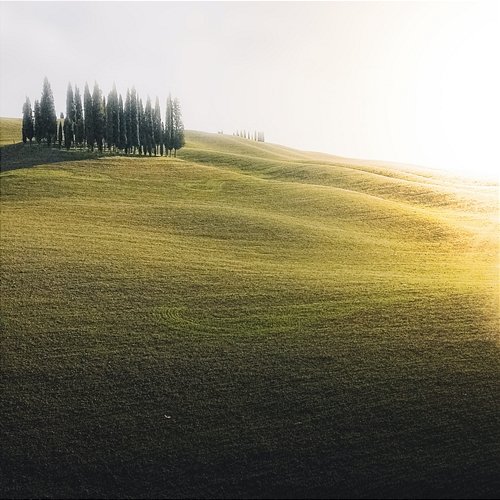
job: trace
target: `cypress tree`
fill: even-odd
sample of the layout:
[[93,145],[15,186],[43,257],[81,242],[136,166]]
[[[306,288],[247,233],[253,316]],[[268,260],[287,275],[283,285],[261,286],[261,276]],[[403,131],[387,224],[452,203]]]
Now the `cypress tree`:
[[120,140],[120,114],[119,101],[117,92],[115,84],[113,84],[112,98],[113,104],[111,118],[113,122],[113,137],[112,141],[115,147],[119,148]]
[[50,146],[57,133],[57,119],[55,109],[53,94],[47,77],[45,76],[40,104],[40,116],[42,131],[42,137],[47,140],[47,145]]
[[72,137],[73,139],[73,123],[72,123],[70,118],[66,117],[66,119],[64,119],[63,132],[64,130],[64,144],[67,150],[69,150],[70,149],[73,142]]
[[92,112],[94,131],[93,139],[97,146],[99,151],[102,152],[103,148],[104,129],[105,123],[105,116],[103,107],[103,103],[101,91],[96,81],[95,83],[92,95]]
[[31,144],[34,134],[33,111],[32,113],[31,103],[28,97],[26,97],[26,100],[23,106],[23,110],[22,133],[22,138],[24,144],[29,140]]
[[[70,145],[74,142],[73,133],[74,135],[73,126],[76,120],[76,109],[73,92],[71,85],[71,83],[68,83],[66,102],[66,118],[64,125],[64,141],[66,146],[69,139]],[[66,123],[67,119],[69,123]]]
[[73,91],[72,88],[71,83],[68,83],[66,102],[66,118],[70,118],[71,122],[75,122],[76,118],[76,109]]
[[162,132],[161,113],[159,101],[158,97],[156,97],[155,106],[153,117],[153,125],[154,147],[154,154],[156,155],[158,151],[158,148],[162,142]]
[[84,125],[85,139],[88,147],[93,151],[94,149],[94,127],[93,104],[92,97],[89,90],[88,84],[86,82],[84,92]]
[[[60,150],[63,140],[63,118],[61,115],[58,126],[58,144]],[[61,114],[62,116],[62,113]]]
[[173,144],[174,152],[174,156],[176,156],[176,152],[180,149],[185,145],[184,132],[184,128],[179,100],[176,97],[173,103],[173,121],[174,139]]
[[173,108],[172,101],[170,93],[167,99],[166,109],[165,128],[165,146],[167,154],[171,155],[171,152],[173,148],[173,135],[174,131],[173,120]]
[[135,155],[136,150],[139,146],[139,114],[137,94],[134,86],[131,91],[130,102],[130,113],[129,117],[130,121],[130,143]]
[[43,138],[43,128],[41,118],[40,104],[38,100],[35,100],[34,107],[35,129],[35,138],[38,144],[40,144]]
[[[107,109],[106,100],[104,96],[102,98],[102,108],[101,106],[102,114],[102,136],[103,148],[105,148],[107,144],[109,147],[107,136],[107,118],[106,111]],[[111,149],[110,146],[109,149]]]
[[164,152],[165,133],[165,129],[164,124],[165,123],[161,122],[161,131],[160,150],[160,156],[163,156]]
[[139,100],[138,111],[139,133],[139,155],[146,154],[146,139],[145,134],[146,130],[145,125],[145,116],[143,104],[141,99]]
[[117,92],[115,83],[113,84],[113,88],[108,95],[108,100],[106,108],[106,133],[108,144],[108,146],[118,147],[120,140],[119,106]]
[[154,140],[154,125],[152,107],[150,99],[148,95],[144,112],[144,125],[145,129],[144,132],[145,144],[147,152],[151,157],[153,148]]
[[122,97],[120,93],[119,99],[118,112],[119,134],[119,143],[118,147],[122,150],[126,150],[127,146],[127,123],[125,117],[125,112]]
[[85,134],[83,113],[82,102],[79,90],[75,84],[75,92],[74,96],[75,108],[75,123],[73,124],[75,137],[75,141],[78,146],[82,145],[85,139]]
[[124,123],[125,121],[124,127],[126,134],[126,148],[125,150],[127,155],[129,153],[132,147],[131,138],[131,122],[130,118],[131,114],[131,98],[129,88],[127,91],[124,109]]
[[114,124],[113,117],[113,96],[111,91],[108,95],[108,99],[106,109],[106,135],[108,143],[108,147],[111,149],[113,145],[114,132],[113,128]]

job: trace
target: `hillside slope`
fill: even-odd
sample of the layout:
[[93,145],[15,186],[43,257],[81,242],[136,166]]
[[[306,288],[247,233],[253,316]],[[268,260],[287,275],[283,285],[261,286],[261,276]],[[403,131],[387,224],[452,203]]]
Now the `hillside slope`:
[[0,146],[17,143],[22,141],[22,120],[17,118],[0,118]]
[[500,486],[497,471],[499,445],[498,390],[500,368],[498,348],[498,186],[476,183],[403,167],[393,168],[211,134],[190,132],[178,158],[82,157],[68,153],[60,163],[40,164],[42,152],[20,148],[4,158],[34,166],[1,173],[2,343],[0,423],[2,434],[0,493],[9,497],[394,497],[496,497]]

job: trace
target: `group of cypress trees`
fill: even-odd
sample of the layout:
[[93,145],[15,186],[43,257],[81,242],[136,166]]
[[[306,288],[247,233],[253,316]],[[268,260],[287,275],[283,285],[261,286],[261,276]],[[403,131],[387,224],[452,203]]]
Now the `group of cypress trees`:
[[40,101],[36,100],[33,113],[30,100],[27,97],[23,107],[22,136],[23,142],[32,141],[33,137],[39,143],[45,140],[49,146],[55,141],[57,130],[57,122],[53,96],[50,85],[46,77],[45,78],[42,91],[42,95]]
[[184,131],[179,100],[168,97],[166,108],[165,120],[163,122],[158,97],[153,109],[149,95],[144,106],[134,87],[127,91],[125,101],[117,92],[115,84],[108,95],[107,102],[96,82],[91,95],[87,83],[84,90],[83,101],[79,90],[75,85],[75,90],[68,84],[66,103],[66,116],[61,113],[59,124],[56,115],[53,95],[47,78],[45,78],[40,101],[36,100],[32,111],[30,99],[26,98],[23,108],[22,137],[24,142],[31,142],[34,137],[38,144],[44,142],[49,146],[56,143],[69,149],[73,147],[103,150],[145,155],[171,155],[184,146]]
[[259,131],[254,131],[253,133],[249,131],[243,130],[238,130],[232,134],[234,135],[232,136],[236,136],[251,140],[252,140],[260,142],[265,142],[264,133],[265,132]]

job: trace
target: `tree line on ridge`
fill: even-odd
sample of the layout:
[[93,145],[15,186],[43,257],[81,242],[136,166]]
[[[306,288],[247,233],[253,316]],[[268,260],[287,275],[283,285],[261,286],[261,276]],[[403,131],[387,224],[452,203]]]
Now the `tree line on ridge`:
[[96,82],[91,94],[87,82],[84,89],[83,102],[79,89],[75,84],[75,90],[68,84],[66,100],[66,114],[61,113],[59,121],[56,114],[53,95],[49,81],[45,77],[40,101],[35,99],[33,110],[28,96],[23,106],[22,137],[24,143],[35,139],[38,144],[45,143],[49,146],[56,144],[67,149],[76,148],[87,148],[91,150],[122,152],[126,154],[155,155],[176,155],[177,150],[181,149],[185,143],[181,110],[179,100],[168,95],[164,122],[163,122],[158,97],[153,108],[149,95],[144,106],[134,87],[126,92],[125,101],[117,92],[115,84],[106,99]]

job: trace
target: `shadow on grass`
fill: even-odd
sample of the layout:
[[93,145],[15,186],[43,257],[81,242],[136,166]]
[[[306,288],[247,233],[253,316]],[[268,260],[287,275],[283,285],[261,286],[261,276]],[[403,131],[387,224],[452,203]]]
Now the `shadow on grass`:
[[82,150],[72,150],[68,151],[63,149],[53,148],[36,144],[29,145],[29,144],[18,143],[16,144],[4,146],[0,148],[0,171],[2,172],[22,168],[26,168],[44,164],[54,163],[68,161],[74,161],[92,158],[96,158],[101,155],[97,152],[93,152]]

